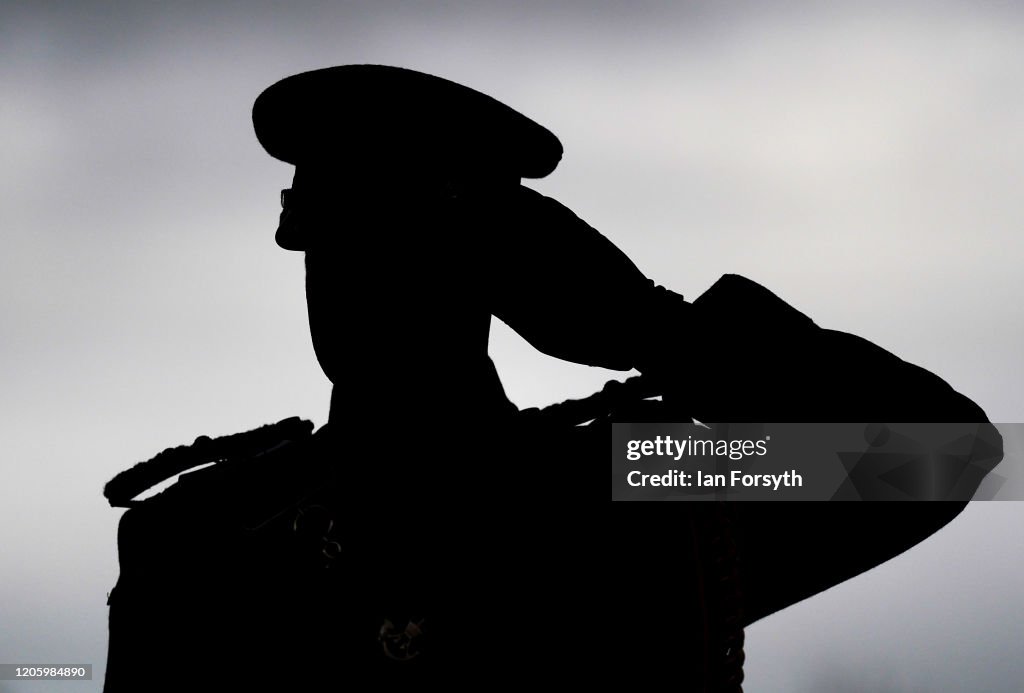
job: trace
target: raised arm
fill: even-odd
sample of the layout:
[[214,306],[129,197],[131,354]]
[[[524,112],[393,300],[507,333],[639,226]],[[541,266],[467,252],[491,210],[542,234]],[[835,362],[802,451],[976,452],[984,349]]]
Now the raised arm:
[[481,277],[492,312],[540,351],[569,361],[616,370],[645,369],[657,362],[676,333],[682,335],[688,303],[678,294],[656,285],[615,245],[562,204],[522,186],[516,193],[482,216],[495,221],[491,229],[482,229],[485,275]]

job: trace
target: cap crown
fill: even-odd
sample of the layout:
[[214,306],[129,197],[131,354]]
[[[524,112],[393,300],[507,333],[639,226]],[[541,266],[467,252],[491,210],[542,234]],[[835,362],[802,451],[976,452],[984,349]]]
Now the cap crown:
[[345,65],[302,73],[285,78],[263,91],[254,103],[253,120],[258,140],[269,154],[288,163],[321,167],[328,163],[356,174],[368,168],[412,166],[434,170],[493,171],[525,178],[542,178],[554,170],[562,156],[562,145],[552,132],[490,96],[446,79],[403,68],[378,65]]

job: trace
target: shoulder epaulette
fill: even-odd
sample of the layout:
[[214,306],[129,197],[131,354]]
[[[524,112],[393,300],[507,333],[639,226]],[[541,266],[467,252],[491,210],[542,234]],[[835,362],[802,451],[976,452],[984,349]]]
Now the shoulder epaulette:
[[314,426],[312,422],[298,417],[291,417],[273,424],[268,424],[252,430],[218,437],[200,436],[191,444],[166,449],[150,459],[136,464],[130,468],[119,473],[106,484],[103,493],[112,507],[130,507],[135,497],[156,485],[178,474],[208,463],[255,456],[289,441],[297,441],[311,436]]

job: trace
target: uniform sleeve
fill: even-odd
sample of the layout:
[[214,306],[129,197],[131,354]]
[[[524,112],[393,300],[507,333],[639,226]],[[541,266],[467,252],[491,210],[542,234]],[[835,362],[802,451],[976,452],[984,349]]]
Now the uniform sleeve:
[[688,305],[681,296],[654,284],[613,243],[558,202],[522,186],[493,231],[480,229],[489,239],[485,246],[487,274],[482,280],[492,312],[541,352],[573,362],[617,370],[640,369],[655,358],[660,346],[652,341],[652,333],[670,337],[658,325],[682,326],[681,312]]

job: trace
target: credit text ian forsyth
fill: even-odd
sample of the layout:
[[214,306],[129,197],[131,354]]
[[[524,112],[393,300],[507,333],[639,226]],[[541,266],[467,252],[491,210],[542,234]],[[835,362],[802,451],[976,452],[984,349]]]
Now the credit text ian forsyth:
[[[635,439],[626,441],[626,458],[632,462],[652,458],[670,459],[679,463],[684,457],[693,462],[695,458],[711,458],[717,461],[726,459],[738,462],[750,457],[762,457],[767,454],[770,436],[756,440],[695,439],[691,436],[681,439],[659,435],[652,439]],[[784,487],[801,487],[804,479],[794,469],[777,474],[759,474],[747,473],[740,469],[722,470],[703,470],[697,468],[691,471],[676,469],[662,469],[655,473],[647,473],[639,469],[628,471],[627,482],[632,487],[654,486],[735,488],[740,487],[766,487],[776,491]]]

